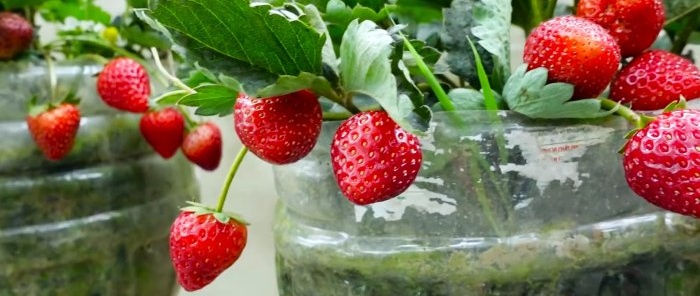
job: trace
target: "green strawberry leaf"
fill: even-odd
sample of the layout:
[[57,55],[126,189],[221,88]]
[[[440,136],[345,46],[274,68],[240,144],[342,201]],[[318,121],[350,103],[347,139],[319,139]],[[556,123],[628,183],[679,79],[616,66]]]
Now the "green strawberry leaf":
[[527,72],[527,65],[525,64],[519,67],[508,80],[503,91],[503,96],[510,109],[514,111],[533,118],[543,118],[547,119],[562,118],[592,118],[608,116],[616,111],[616,108],[605,112],[601,108],[601,102],[597,99],[588,99],[569,101],[573,95],[574,90],[573,85],[566,83],[553,83],[547,84],[547,69],[542,67]]
[[309,73],[302,73],[298,76],[292,76],[286,75],[280,76],[276,84],[267,87],[259,91],[256,96],[262,98],[275,96],[292,93],[304,89],[310,89],[316,94],[335,100],[342,98],[342,95],[336,92],[332,87],[329,81],[324,77]]
[[467,36],[475,41],[479,55],[486,71],[490,78],[493,90],[501,91],[503,85],[498,82],[504,82],[509,75],[510,37],[510,26],[511,8],[510,1],[504,0],[455,0],[450,8],[444,10],[444,31],[441,37],[448,55],[447,62],[452,72],[464,78],[475,88],[481,87],[477,74],[474,56],[468,43]]
[[[241,65],[249,65],[277,75],[296,75],[305,72],[321,74],[321,54],[325,41],[325,36],[298,20],[290,20],[277,13],[271,13],[272,5],[258,3],[253,5],[247,1],[205,0],[161,1],[149,1],[151,15],[161,24],[172,31],[178,32],[191,42],[178,42],[200,57],[209,55],[213,52],[236,61]],[[199,59],[204,67],[206,59]]]
[[111,20],[110,14],[94,3],[94,0],[50,0],[42,4],[39,11],[41,15],[45,20],[50,21],[64,22],[69,17],[73,17],[78,20],[91,21],[105,25],[109,25]]
[[317,7],[313,5],[308,5],[304,7],[304,11],[306,14],[306,19],[309,24],[319,32],[320,32],[326,36],[326,39],[322,51],[322,62],[330,67],[337,75],[338,71],[338,65],[339,61],[335,52],[335,49],[329,32],[326,24],[319,11]]
[[352,1],[330,0],[327,4],[324,19],[328,25],[329,33],[333,40],[340,41],[349,24],[354,20],[358,20],[360,22],[367,20],[373,21],[375,23],[385,19],[389,16],[389,11],[393,6],[389,5],[378,7],[375,9],[363,5],[362,2]]
[[48,1],[49,0],[2,0],[0,3],[6,10],[28,7],[35,7],[39,6]]
[[178,104],[181,99],[190,94],[190,92],[189,91],[181,90],[174,90],[176,91],[167,92],[156,98],[154,100],[158,105],[163,106],[168,106]]
[[[453,102],[456,110],[486,110],[484,95],[483,93],[474,89],[460,88],[456,88],[449,91],[448,95]],[[507,105],[500,95],[494,92],[495,99],[498,109],[506,109]],[[441,104],[435,104],[432,110],[438,111],[442,111]]]
[[700,1],[694,0],[664,0],[666,23],[665,21],[665,26],[673,23],[696,10],[700,10]]
[[235,102],[238,95],[237,91],[222,85],[216,84],[212,84],[208,85],[202,85],[194,89],[196,93],[188,95],[179,100],[179,104],[192,107],[196,107],[195,114],[203,116],[214,116],[212,115],[226,116],[232,113]]
[[388,31],[379,28],[373,21],[364,21],[360,23],[356,20],[351,22],[343,38],[340,48],[340,69],[342,85],[346,92],[359,96],[366,95],[377,101],[386,112],[401,126],[408,131],[416,133],[421,131],[424,127],[411,125],[416,122],[407,119],[416,107],[408,96],[399,94],[397,90],[397,80],[393,74],[390,57],[393,50],[392,46],[393,40]]

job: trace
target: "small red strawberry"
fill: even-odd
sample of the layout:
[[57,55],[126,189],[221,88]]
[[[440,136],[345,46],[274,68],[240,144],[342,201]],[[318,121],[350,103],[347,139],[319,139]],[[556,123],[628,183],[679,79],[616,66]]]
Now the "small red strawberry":
[[132,59],[121,57],[112,60],[107,64],[99,75],[97,81],[97,91],[104,102],[108,105],[119,110],[137,113],[144,113],[149,109],[148,100],[151,93],[150,82],[148,74],[142,65]]
[[178,283],[187,291],[196,291],[208,285],[238,260],[247,243],[247,229],[246,224],[224,214],[206,210],[196,210],[191,207],[183,210],[171,226],[169,242],[171,260],[177,275]]
[[682,96],[689,100],[700,97],[700,69],[687,59],[669,52],[661,50],[649,50],[634,58],[631,62],[621,69],[612,83],[610,96],[613,100],[628,104],[635,110],[654,110],[663,109],[672,102],[678,100]]
[[668,211],[700,218],[700,110],[675,110],[659,115],[645,127],[637,131],[631,138],[624,148],[623,164],[627,183],[634,192],[649,202]]
[[32,25],[23,17],[17,14],[10,12],[0,12],[0,59],[10,59],[27,50],[32,43],[34,31]]
[[623,57],[635,56],[647,49],[651,47],[663,27],[665,19],[663,1],[661,0],[582,0],[577,4],[576,15],[590,20],[602,26],[616,39],[621,51]]
[[80,111],[76,105],[68,103],[63,103],[56,107],[50,106],[46,106],[40,111],[34,112],[26,117],[26,121],[31,136],[46,158],[52,161],[60,160],[70,152],[74,144],[81,118]]
[[356,114],[341,124],[334,136],[331,147],[331,155],[332,167],[341,192],[352,202],[359,205],[365,205],[387,200],[401,194],[413,183],[420,169],[422,161],[422,155],[419,138],[401,128],[385,111],[370,111]]
[[566,82],[574,85],[574,92],[573,99],[593,98],[599,96],[605,89],[617,71],[621,57],[620,50],[612,36],[602,27],[588,20],[571,15],[552,18],[536,27],[527,38],[524,50],[524,62],[528,64],[528,70],[543,67],[548,69],[548,82]]
[[181,148],[184,154],[191,162],[208,171],[213,171],[218,167],[222,156],[222,139],[221,132],[218,126],[211,122],[207,122],[197,126],[185,136]]
[[263,160],[277,165],[293,163],[306,156],[314,147],[320,134],[322,122],[322,111],[317,97],[309,91],[303,90],[291,94],[261,99],[252,98],[246,95],[239,96],[234,107],[234,117],[235,129],[241,141],[253,153]]
[[143,115],[140,121],[140,131],[145,139],[159,155],[166,159],[171,158],[177,151],[183,143],[185,128],[184,117],[179,111],[172,107],[169,107],[164,109],[147,113]]

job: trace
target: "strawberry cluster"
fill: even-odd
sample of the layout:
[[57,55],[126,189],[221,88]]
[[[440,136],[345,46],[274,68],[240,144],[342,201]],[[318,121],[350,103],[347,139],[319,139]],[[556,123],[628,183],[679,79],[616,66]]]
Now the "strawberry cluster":
[[[700,119],[700,111],[683,109],[683,101],[700,98],[700,70],[688,59],[665,50],[650,48],[662,29],[665,19],[662,0],[617,1],[599,0],[581,0],[576,7],[576,15],[557,17],[541,24],[528,37],[525,48],[524,59],[530,69],[544,67],[549,70],[549,80],[555,82],[566,82],[572,84],[575,89],[573,100],[600,96],[608,86],[610,99],[626,106],[616,106],[623,111],[618,112],[637,126],[622,151],[625,175],[629,186],[635,193],[656,206],[674,212],[700,218]],[[633,111],[655,111],[665,109],[658,117],[641,116]]]

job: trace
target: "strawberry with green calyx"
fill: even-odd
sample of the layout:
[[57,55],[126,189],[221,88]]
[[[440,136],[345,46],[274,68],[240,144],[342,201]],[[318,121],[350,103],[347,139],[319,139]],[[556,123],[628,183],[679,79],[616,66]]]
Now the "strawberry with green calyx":
[[245,146],[239,153],[233,163],[222,188],[216,210],[193,202],[190,207],[186,207],[173,223],[171,227],[169,240],[171,261],[176,272],[179,284],[187,291],[193,291],[201,289],[209,284],[238,260],[247,243],[247,227],[248,223],[234,214],[223,212],[224,205],[231,183],[248,150]]
[[306,89],[286,95],[258,99],[242,94],[237,98],[234,108],[234,116],[235,130],[241,141],[253,154],[270,163],[279,165],[293,163],[306,156],[315,146],[320,134],[323,116],[320,104],[316,95]]
[[97,92],[105,103],[110,106],[119,110],[136,113],[143,113],[149,110],[149,99],[151,92],[150,80],[147,72],[143,66],[135,60],[124,57],[120,57],[114,59],[107,63],[97,79]]
[[419,138],[401,128],[385,111],[367,111],[355,115],[343,122],[336,132],[331,145],[331,159],[333,171],[341,192],[352,202],[359,205],[366,205],[383,201],[397,196],[406,190],[414,181],[421,167],[422,161],[422,155]]
[[34,31],[31,23],[23,17],[15,13],[9,12],[0,12],[0,59],[10,59],[27,50],[30,46],[34,37]]
[[610,99],[628,104],[635,110],[657,110],[662,109],[672,102],[678,100],[680,96],[690,99],[700,98],[700,69],[690,61],[673,53],[661,50],[649,50],[633,58],[630,63],[624,66],[616,76],[611,85]]
[[198,205],[194,205],[183,209],[171,226],[169,242],[171,261],[176,272],[179,284],[187,291],[196,291],[206,286],[212,282],[224,271],[234,264],[239,258],[247,243],[247,223],[233,216]]
[[617,71],[621,57],[620,50],[614,39],[603,27],[589,20],[573,16],[561,16],[549,20],[537,26],[527,38],[524,50],[524,62],[529,66],[528,70],[544,67],[549,71],[549,82],[565,82],[574,85],[573,99],[593,98],[598,96],[603,92],[614,76]]
[[79,108],[73,102],[64,102],[58,105],[54,105],[50,104],[32,107],[29,114],[26,118],[28,129],[34,141],[43,153],[46,158],[51,161],[58,161],[67,155],[71,150],[74,145],[76,136],[80,125],[81,116]]
[[218,126],[212,122],[206,122],[197,125],[187,132],[183,140],[181,147],[183,153],[187,159],[201,168],[208,171],[212,171],[218,168],[222,155],[222,139],[221,132]]
[[621,150],[623,157],[623,167],[627,184],[636,194],[657,207],[679,214],[700,218],[700,205],[697,201],[700,197],[700,149],[700,110],[686,110],[684,100],[669,105],[660,116],[652,117],[639,115],[630,109],[610,100],[605,99],[603,105],[609,108],[617,108],[616,112],[638,126],[627,135],[628,141]]
[[604,27],[615,39],[620,47],[622,56],[625,57],[635,56],[650,48],[663,28],[665,19],[664,5],[662,0],[582,0],[577,3],[576,15],[590,20]]
[[176,108],[168,107],[163,109],[149,112],[145,114],[141,117],[139,126],[142,134],[145,139],[154,150],[163,158],[168,159],[172,157],[182,145],[185,131],[185,120],[183,115]]

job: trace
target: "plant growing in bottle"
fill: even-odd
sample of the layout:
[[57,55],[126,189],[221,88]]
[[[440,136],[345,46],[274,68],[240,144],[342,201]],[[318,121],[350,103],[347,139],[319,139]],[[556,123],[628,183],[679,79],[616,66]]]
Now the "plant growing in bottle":
[[[192,204],[184,208],[171,227],[170,253],[180,284],[188,291],[203,289],[237,261],[246,246],[246,220],[224,209],[230,185],[248,152],[274,165],[280,186],[300,186],[311,201],[288,199],[278,214],[277,242],[280,290],[283,295],[495,295],[599,293],[696,293],[697,246],[699,113],[684,106],[700,96],[700,69],[681,53],[697,34],[700,5],[691,1],[577,1],[575,8],[549,1],[538,2],[493,0],[413,1],[168,1],[160,0],[137,12],[141,20],[168,38],[193,69],[179,76],[162,66],[158,52],[153,53],[158,75],[169,79],[173,89],[152,99],[165,114],[145,115],[141,128],[152,147],[165,158],[180,147],[185,155],[204,169],[216,167],[221,154],[219,130],[207,124],[192,125],[186,114],[171,111],[191,107],[198,116],[231,116],[243,147],[232,165],[216,205]],[[146,112],[149,94],[141,92],[146,73],[126,60],[113,60],[97,81],[103,99],[108,105],[128,112]],[[519,25],[527,34],[521,66],[510,70],[510,24]],[[313,239],[315,234],[345,237],[336,244],[295,245],[292,232]],[[317,177],[331,183],[291,184],[303,178],[304,169],[333,178]],[[312,213],[304,209],[315,206],[327,212]],[[326,225],[328,232],[313,232]]]
[[[223,209],[230,184],[247,152],[274,165],[280,191],[287,193],[276,229],[280,291],[285,295],[417,295],[424,292],[451,295],[502,293],[589,293],[612,293],[645,287],[633,271],[647,268],[653,294],[673,282],[678,292],[690,293],[699,287],[687,278],[698,264],[674,259],[693,257],[697,212],[697,154],[698,113],[684,105],[700,96],[700,69],[686,56],[680,55],[696,34],[699,5],[685,1],[577,1],[575,8],[547,0],[535,7],[525,1],[333,1],[285,2],[153,1],[139,16],[172,40],[195,67],[180,80],[160,67],[176,87],[157,101],[159,105],[193,107],[199,116],[232,116],[243,147],[232,166],[217,205],[192,204],[175,220],[171,232],[171,253],[181,286],[190,291],[204,288],[238,260],[247,239],[245,220]],[[332,216],[341,223],[325,225],[328,231],[352,237],[333,247],[294,245],[293,232],[310,240],[319,224],[295,218],[296,214],[312,220]],[[509,44],[511,23],[527,32],[522,65],[510,70]],[[414,250],[396,255],[372,255],[371,250],[393,238],[392,233],[407,240],[402,247]],[[456,247],[443,239],[451,237],[466,243],[470,237],[488,242],[475,249]],[[667,232],[652,223],[637,223],[625,228],[618,223],[668,217]],[[445,208],[462,215],[436,218],[444,224],[423,223]],[[542,238],[524,243],[513,243],[524,234]],[[661,264],[683,264],[683,271],[668,271]],[[556,208],[572,200],[586,209]],[[634,254],[661,257],[639,264]],[[296,188],[311,201],[294,200]],[[608,236],[604,228],[607,224],[620,226]],[[449,186],[447,176],[460,179]],[[342,250],[356,252],[346,258]],[[578,212],[585,217],[565,217]]]

